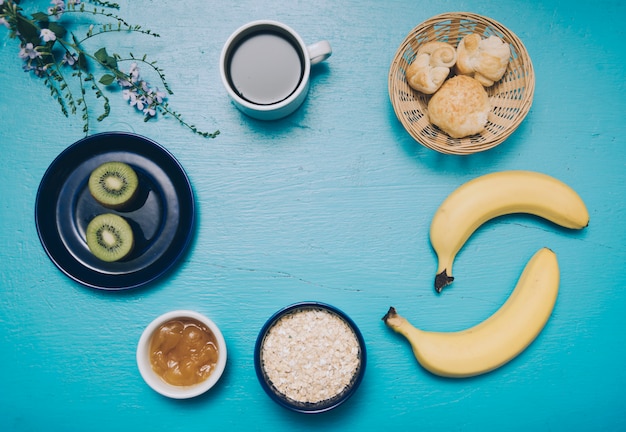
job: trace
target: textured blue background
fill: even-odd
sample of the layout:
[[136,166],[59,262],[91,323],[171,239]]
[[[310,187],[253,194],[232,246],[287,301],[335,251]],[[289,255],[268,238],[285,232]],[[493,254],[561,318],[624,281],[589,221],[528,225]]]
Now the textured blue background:
[[[188,254],[171,274],[142,290],[112,293],[87,289],[69,280],[49,261],[37,237],[33,216],[36,191],[45,169],[64,148],[82,137],[80,117],[65,119],[39,79],[22,72],[16,42],[0,27],[0,185],[0,431],[77,430],[382,430],[626,430],[626,293],[623,280],[625,257],[626,114],[624,28],[624,1],[442,1],[438,2],[338,0],[122,1],[120,15],[162,34],[160,39],[115,34],[105,40],[110,52],[148,54],[164,69],[174,92],[170,104],[202,129],[222,131],[215,141],[194,136],[169,117],[145,124],[119,96],[112,95],[112,117],[93,126],[93,131],[130,130],[161,142],[182,163],[192,182],[197,202],[198,227]],[[524,123],[505,143],[490,151],[468,157],[445,156],[414,143],[396,119],[387,95],[387,69],[398,46],[412,28],[435,14],[451,11],[470,11],[492,17],[517,33],[533,58],[536,77],[535,101]],[[324,301],[345,310],[361,328],[369,351],[369,367],[359,392],[341,409],[315,417],[291,414],[270,400],[258,384],[252,363],[255,338],[266,319],[279,308],[301,300]],[[405,341],[386,328],[380,319],[391,304],[416,325],[431,330],[459,330],[483,320],[505,301],[527,259],[543,245],[557,252],[562,272],[561,291],[552,317],[536,341],[515,360],[488,375],[453,381],[432,376],[418,365]],[[433,212],[449,192],[474,176],[503,169],[532,169],[550,174],[574,186],[588,205],[592,222],[584,232],[567,232],[530,216],[504,217],[479,229],[459,255],[455,265],[456,282],[439,297],[431,289],[437,262],[428,242],[428,229]],[[242,116],[230,103],[219,79],[218,57],[224,40],[242,23],[261,18],[279,19],[298,30],[307,42],[329,39],[335,54],[313,72],[310,96],[300,110],[284,120],[265,124]],[[174,401],[159,396],[142,381],[135,363],[135,346],[144,327],[157,315],[176,308],[191,308],[206,314],[221,327],[230,349],[227,370],[217,387],[196,400]]]

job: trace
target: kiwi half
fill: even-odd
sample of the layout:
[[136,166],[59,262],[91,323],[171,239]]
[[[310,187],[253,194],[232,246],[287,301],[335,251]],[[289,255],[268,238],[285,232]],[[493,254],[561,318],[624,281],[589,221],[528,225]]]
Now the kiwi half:
[[88,184],[89,190],[94,199],[102,205],[109,208],[116,209],[122,208],[132,200],[136,193],[139,183],[137,175],[133,168],[126,163],[113,161],[104,163],[93,170],[90,176]]
[[120,260],[127,256],[131,251],[134,245],[134,238],[132,228],[125,219],[118,215],[110,213],[106,213],[97,216],[88,224],[86,232],[86,240],[89,248],[93,255],[103,261],[112,262]]

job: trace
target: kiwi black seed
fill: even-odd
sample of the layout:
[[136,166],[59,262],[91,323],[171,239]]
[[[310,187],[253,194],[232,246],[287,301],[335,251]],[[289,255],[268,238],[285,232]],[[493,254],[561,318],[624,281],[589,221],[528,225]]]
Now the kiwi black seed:
[[137,175],[133,168],[126,163],[113,161],[104,163],[93,170],[90,176],[88,184],[89,190],[94,199],[104,206],[113,209],[121,209],[133,199],[138,188],[139,183]]
[[103,261],[112,262],[120,260],[127,256],[131,251],[134,245],[134,238],[132,228],[124,218],[118,215],[110,213],[106,213],[97,216],[91,220],[87,227],[86,234],[86,240],[89,248],[93,255]]

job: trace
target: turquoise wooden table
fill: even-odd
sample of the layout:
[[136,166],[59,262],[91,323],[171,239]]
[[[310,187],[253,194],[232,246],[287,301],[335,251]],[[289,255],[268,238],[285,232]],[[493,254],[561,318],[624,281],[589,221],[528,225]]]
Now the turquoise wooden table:
[[[0,124],[2,201],[0,207],[0,431],[215,430],[578,430],[626,430],[626,291],[621,277],[625,267],[626,167],[626,53],[623,49],[626,3],[606,0],[587,2],[455,1],[242,1],[234,2],[121,0],[119,14],[129,21],[161,34],[158,40],[144,35],[113,34],[105,40],[110,52],[148,54],[164,71],[174,94],[167,98],[171,106],[204,131],[220,130],[216,139],[200,138],[166,115],[145,123],[119,92],[110,94],[111,116],[91,125],[91,133],[121,131],[141,134],[165,146],[183,166],[193,187],[197,220],[189,249],[173,269],[156,281],[138,289],[112,292],[88,288],[63,275],[47,256],[38,238],[34,218],[36,193],[46,169],[65,148],[83,137],[81,114],[65,118],[39,78],[23,72],[17,43],[0,24]],[[470,11],[501,21],[523,41],[533,61],[536,77],[535,98],[528,116],[512,136],[492,150],[465,157],[439,154],[416,143],[397,121],[387,94],[387,73],[397,47],[413,27],[432,16],[449,11]],[[271,314],[288,304],[308,300],[327,302],[346,312],[362,330],[368,353],[367,372],[357,393],[338,409],[315,416],[292,413],[274,403],[259,385],[253,365],[253,347],[259,331]],[[459,380],[436,377],[418,365],[407,342],[385,326],[380,317],[393,305],[417,326],[432,330],[460,330],[484,320],[507,299],[527,259],[543,245],[555,250],[561,267],[561,287],[554,312],[540,336],[516,359],[487,375]],[[530,216],[507,216],[488,223],[475,233],[456,258],[456,282],[438,296],[431,287],[437,261],[428,239],[429,224],[438,205],[456,187],[480,174],[507,169],[529,169],[553,175],[577,189],[590,211],[590,226],[572,233]],[[264,17],[289,24],[309,43],[324,39],[332,43],[333,56],[313,69],[309,97],[298,111],[284,119],[266,123],[245,117],[232,105],[220,80],[218,61],[223,42],[241,24]],[[141,332],[155,316],[182,307],[204,313],[220,326],[230,351],[226,370],[218,385],[202,396],[187,400],[170,400],[149,389],[138,372],[134,354]],[[48,1],[21,2],[26,10],[47,9]]]

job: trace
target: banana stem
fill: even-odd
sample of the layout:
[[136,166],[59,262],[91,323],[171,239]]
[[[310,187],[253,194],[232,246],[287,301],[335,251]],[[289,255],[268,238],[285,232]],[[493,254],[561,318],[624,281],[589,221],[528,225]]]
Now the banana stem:
[[407,324],[406,319],[401,316],[397,313],[395,308],[392,306],[385,315],[382,319],[388,327],[392,329],[397,332],[402,333],[402,330],[405,326]]
[[408,320],[397,313],[395,307],[390,307],[388,311],[382,319],[389,328],[407,338],[415,351],[415,344],[422,332],[413,326]]
[[446,286],[450,284],[454,280],[454,276],[449,276],[447,275],[447,271],[445,268],[441,273],[437,274],[435,278],[434,286],[437,293],[441,293],[442,289]]
[[394,307],[392,306],[391,306],[388,311],[383,317],[382,319],[385,323],[385,324],[389,325],[387,321],[391,318],[392,319],[396,317],[398,315]]

